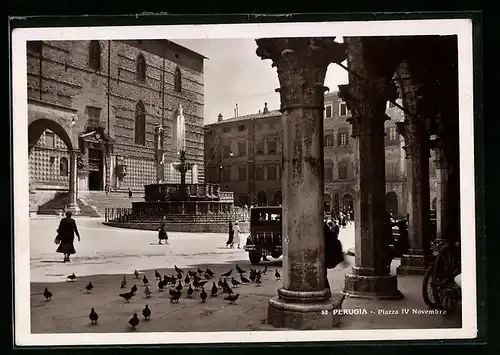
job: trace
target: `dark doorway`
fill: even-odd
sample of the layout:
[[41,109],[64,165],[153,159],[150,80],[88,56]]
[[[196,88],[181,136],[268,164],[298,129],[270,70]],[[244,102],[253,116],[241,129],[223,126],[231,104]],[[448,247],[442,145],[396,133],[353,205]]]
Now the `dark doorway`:
[[94,191],[99,191],[103,190],[103,150],[89,149],[89,173],[88,186],[89,190]]
[[343,209],[353,210],[353,201],[354,203],[353,197],[349,194],[345,194],[343,197]]

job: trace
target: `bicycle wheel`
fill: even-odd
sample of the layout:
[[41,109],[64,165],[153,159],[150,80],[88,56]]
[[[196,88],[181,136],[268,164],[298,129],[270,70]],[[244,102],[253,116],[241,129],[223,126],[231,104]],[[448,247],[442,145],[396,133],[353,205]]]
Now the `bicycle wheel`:
[[425,303],[428,307],[433,308],[437,308],[439,305],[436,301],[434,294],[433,286],[431,281],[431,277],[433,272],[433,267],[432,265],[427,268],[427,269],[424,275],[422,283],[422,295]]
[[438,305],[439,308],[444,309],[444,305],[443,302],[448,303],[446,292],[450,287],[450,285],[454,285],[454,276],[457,266],[458,261],[454,251],[448,244],[441,249],[436,258],[433,267],[431,281],[434,299]]

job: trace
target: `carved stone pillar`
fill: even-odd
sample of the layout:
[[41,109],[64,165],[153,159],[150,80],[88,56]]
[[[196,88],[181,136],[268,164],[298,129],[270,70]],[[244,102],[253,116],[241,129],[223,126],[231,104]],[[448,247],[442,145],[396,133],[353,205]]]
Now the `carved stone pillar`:
[[[339,304],[332,304],[330,291],[325,284],[325,263],[323,225],[324,163],[323,132],[324,88],[324,81],[328,64],[333,61],[340,62],[344,59],[343,45],[333,42],[333,38],[279,38],[275,39],[257,39],[257,55],[264,59],[271,59],[277,68],[280,88],[276,90],[280,93],[283,128],[282,160],[283,164],[282,188],[283,194],[283,288],[278,289],[278,296],[269,300],[268,321],[275,326],[298,329],[314,329],[331,328],[336,321],[330,312]],[[325,316],[323,312],[328,312],[329,316]]]
[[397,91],[389,79],[381,77],[372,68],[384,65],[383,61],[375,61],[368,53],[368,47],[375,48],[363,38],[343,38],[347,46],[349,67],[360,76],[350,75],[348,85],[339,85],[339,95],[346,103],[353,116],[348,120],[352,125],[352,135],[356,140],[354,153],[357,164],[355,171],[356,179],[356,198],[354,204],[355,230],[355,265],[350,273],[346,274],[345,281],[344,293],[352,297],[379,299],[399,299],[403,297],[398,288],[396,275],[390,275],[390,266],[388,262],[389,245],[387,241],[385,231],[387,219],[385,200],[385,169],[384,122],[390,118],[385,115],[386,104],[389,99],[397,99]]
[[164,152],[163,148],[164,144],[164,130],[163,126],[157,126],[155,129],[156,156],[157,177],[156,182],[161,183],[159,182],[165,183],[165,177],[164,156],[163,158]]
[[417,105],[423,101],[417,94],[419,87],[410,76],[407,65],[403,63],[399,69],[400,89],[403,99],[403,104],[410,114],[405,114],[405,121],[397,123],[397,129],[404,138],[405,142],[405,156],[407,160],[407,213],[409,217],[408,231],[409,249],[407,253],[402,256],[400,265],[397,270],[398,274],[423,274],[433,259],[430,249],[430,202],[429,169],[430,146],[428,126],[425,117],[420,117]]
[[69,202],[66,210],[70,211],[75,215],[80,212],[77,202],[77,190],[78,192],[77,183],[77,155],[80,153],[77,151],[70,151],[70,158],[69,193]]

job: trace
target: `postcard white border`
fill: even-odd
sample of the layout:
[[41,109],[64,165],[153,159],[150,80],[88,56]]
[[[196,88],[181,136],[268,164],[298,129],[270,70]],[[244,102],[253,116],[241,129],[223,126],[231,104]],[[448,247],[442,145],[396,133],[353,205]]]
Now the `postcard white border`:
[[[15,285],[15,343],[20,346],[39,345],[95,345],[128,344],[164,344],[167,338],[169,344],[198,343],[226,343],[229,339],[233,343],[327,341],[441,339],[469,339],[477,337],[476,290],[475,202],[473,107],[473,81],[472,22],[467,19],[421,20],[259,24],[148,26],[108,27],[48,28],[15,29],[12,34],[13,96],[14,177]],[[26,41],[30,40],[151,39],[162,38],[171,39],[198,39],[284,37],[343,36],[448,35],[457,34],[458,40],[460,147],[460,160],[462,260],[463,281],[462,300],[462,329],[335,330],[319,331],[288,331],[151,333],[55,334],[30,334],[30,261],[28,169],[28,138]]]

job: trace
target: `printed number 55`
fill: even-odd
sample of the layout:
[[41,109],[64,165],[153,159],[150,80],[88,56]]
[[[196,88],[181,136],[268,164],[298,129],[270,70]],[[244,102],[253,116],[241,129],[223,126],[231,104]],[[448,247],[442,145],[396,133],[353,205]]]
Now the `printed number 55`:
[[328,315],[329,311],[327,310],[322,310],[321,313],[323,315]]

